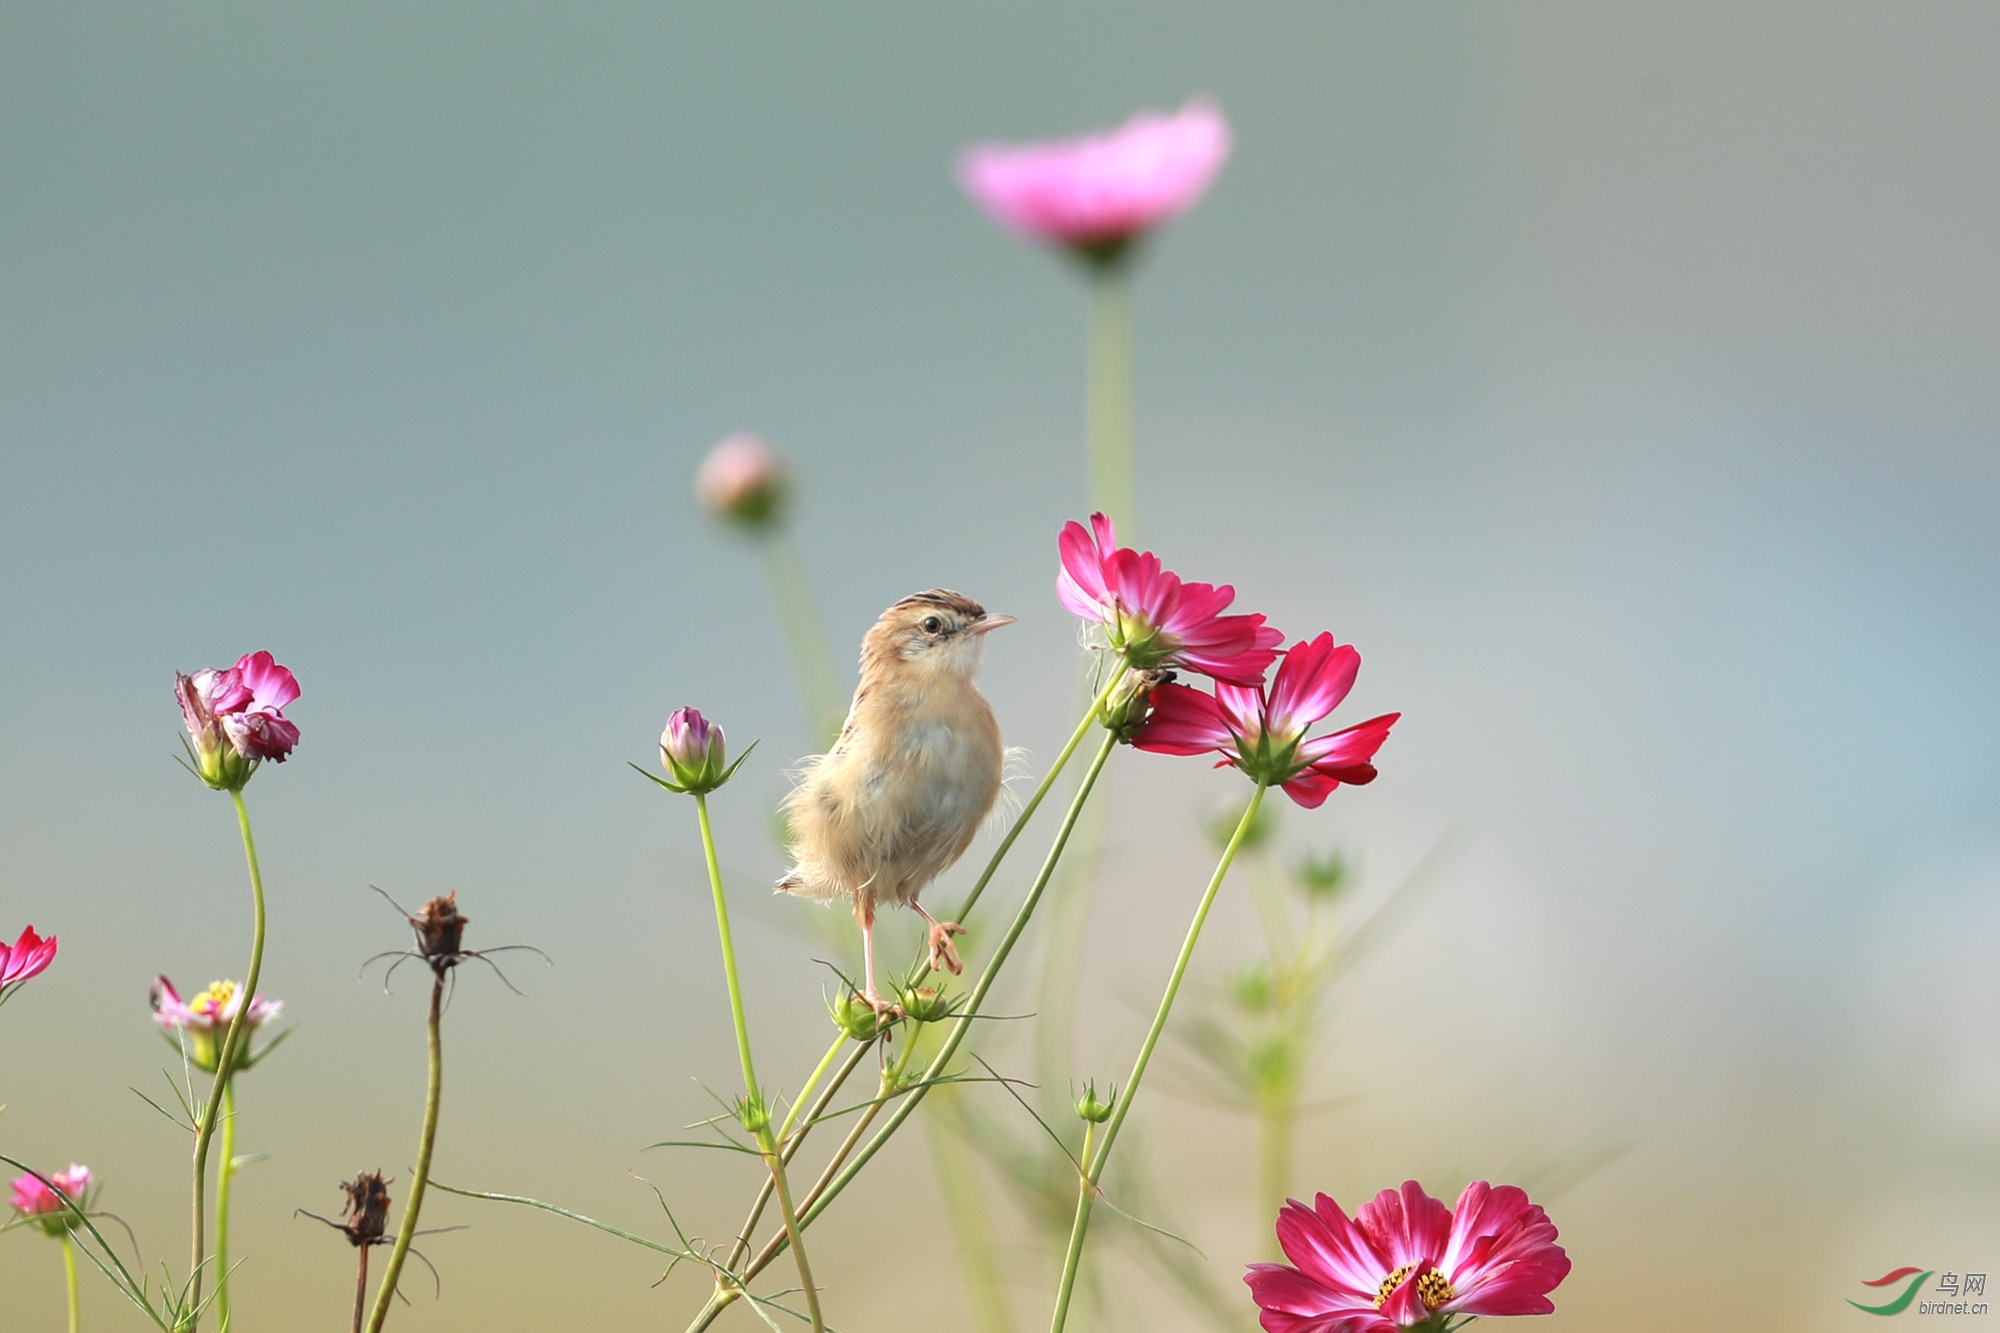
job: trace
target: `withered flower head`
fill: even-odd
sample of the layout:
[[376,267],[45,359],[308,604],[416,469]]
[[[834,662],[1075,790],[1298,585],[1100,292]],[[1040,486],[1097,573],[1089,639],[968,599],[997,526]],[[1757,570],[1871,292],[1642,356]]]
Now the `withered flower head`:
[[383,1243],[390,1204],[386,1181],[380,1171],[359,1173],[352,1181],[343,1182],[341,1187],[349,1199],[342,1213],[350,1219],[341,1229],[355,1247],[360,1247]]
[[417,933],[419,952],[435,971],[440,973],[456,965],[463,955],[461,946],[463,930],[470,920],[457,910],[454,893],[433,898],[425,904],[420,915],[408,919]]

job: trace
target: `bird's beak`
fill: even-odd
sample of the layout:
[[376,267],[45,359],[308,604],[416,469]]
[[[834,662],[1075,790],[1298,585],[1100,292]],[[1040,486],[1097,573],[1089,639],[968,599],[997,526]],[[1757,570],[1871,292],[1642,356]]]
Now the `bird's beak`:
[[1014,623],[1016,618],[1011,616],[1003,615],[986,615],[971,624],[968,628],[972,633],[982,635],[992,630]]

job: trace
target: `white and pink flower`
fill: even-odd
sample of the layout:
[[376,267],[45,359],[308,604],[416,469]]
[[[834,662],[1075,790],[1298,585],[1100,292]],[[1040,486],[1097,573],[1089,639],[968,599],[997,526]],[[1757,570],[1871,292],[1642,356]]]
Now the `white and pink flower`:
[[[244,991],[235,981],[217,980],[184,1002],[166,975],[157,975],[150,990],[154,1020],[177,1047],[184,1041],[190,1062],[206,1072],[213,1072],[220,1062],[221,1048],[227,1029],[244,1003]],[[282,1010],[284,1003],[259,995],[252,998],[244,1019],[237,1057],[232,1062],[233,1070],[249,1070],[263,1054],[250,1051],[249,1037]]]
[[282,763],[299,741],[298,727],[283,715],[283,709],[301,695],[295,677],[265,650],[244,656],[228,669],[204,669],[191,675],[176,675],[176,696],[182,709],[197,773],[209,787],[239,791],[259,763],[267,759]]
[[11,1205],[18,1215],[29,1220],[37,1228],[52,1236],[60,1236],[69,1229],[68,1208],[62,1196],[66,1196],[79,1210],[87,1207],[92,1178],[89,1168],[73,1163],[67,1170],[50,1174],[46,1181],[31,1172],[11,1181]]

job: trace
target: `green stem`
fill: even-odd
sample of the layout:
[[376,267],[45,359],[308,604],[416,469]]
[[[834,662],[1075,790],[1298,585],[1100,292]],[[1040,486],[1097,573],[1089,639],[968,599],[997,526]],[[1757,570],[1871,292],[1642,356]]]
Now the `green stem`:
[[1111,517],[1129,544],[1134,516],[1134,480],[1131,292],[1122,264],[1099,265],[1094,275],[1091,299],[1087,380],[1087,415],[1090,467],[1090,494],[1093,507]]
[[[935,1086],[964,1039],[990,989],[1035,910],[1049,882],[1075,824],[1118,738],[1108,731],[1070,806],[1036,879],[988,965],[936,1055],[888,1121],[850,1161],[843,1162],[865,1124],[858,1126],[806,1199],[800,1214],[800,1229],[808,1228],[918,1108],[930,1088]],[[786,1248],[786,1237],[774,1237],[741,1274],[746,1281],[759,1273]],[[729,1302],[712,1298],[689,1326],[686,1333],[702,1333]],[[885,1083],[885,1095],[901,1082],[899,1075],[894,1083]],[[870,1120],[884,1103],[879,1102],[867,1112]]]
[[793,1104],[777,1133],[778,1140],[782,1143],[789,1140],[790,1133],[814,1088],[849,1040],[845,1032],[837,1034],[832,1044],[794,1100]]
[[240,789],[230,792],[243,841],[253,897],[254,922],[252,951],[240,1001],[226,1031],[215,1074],[215,1080],[197,1128],[193,1158],[193,1181],[192,1236],[188,1312],[180,1326],[189,1333],[198,1325],[205,1247],[205,1192],[207,1159],[224,1093],[235,1068],[235,1061],[245,1024],[260,981],[266,930],[265,901],[258,858],[247,810]]
[[66,1229],[61,1239],[66,1282],[68,1324],[68,1333],[80,1333],[80,1310],[76,1263],[73,1243],[69,1233]]
[[694,796],[712,894],[731,1012],[747,1096],[755,1102],[761,1097],[755,1073],[728,911],[705,794],[697,791]]
[[807,571],[794,543],[783,527],[775,527],[759,543],[771,597],[792,661],[803,707],[807,714],[810,732],[817,743],[829,747],[839,734],[844,718],[842,678],[812,592]]
[[401,1271],[415,1235],[428,1179],[439,1119],[442,1074],[441,1011],[448,971],[440,968],[434,970],[434,982],[427,1023],[428,1045],[427,1095],[419,1148],[401,1224],[394,1241],[367,1327],[367,1333],[380,1333],[397,1290]]
[[1287,1085],[1261,1098],[1259,1110],[1261,1208],[1257,1215],[1264,1245],[1270,1258],[1278,1260],[1283,1258],[1276,1245],[1275,1234],[1262,1219],[1278,1217],[1289,1191],[1298,1098],[1287,1080]]
[[[230,1326],[228,1239],[231,1192],[235,1170],[235,1117],[234,1078],[233,1073],[222,1091],[221,1156],[217,1170],[215,1245],[217,1276],[216,1304],[218,1327],[227,1330]],[[249,1004],[247,994],[243,1004]]]
[[1212,904],[1265,795],[1266,785],[1261,781],[1221,858],[1194,915],[1157,1010],[1094,1158],[1086,1158],[1085,1187],[1080,1192],[1051,1325],[1051,1333],[1062,1333],[1073,1291],[1096,1192],[1118,1135],[1136,1097],[1154,1051],[1160,1039]]
[[786,1235],[795,1258],[806,1301],[812,1333],[825,1333],[818,1293],[800,1231],[797,1212],[793,1204],[782,1155],[767,1126],[760,1136],[765,1161],[775,1188]]

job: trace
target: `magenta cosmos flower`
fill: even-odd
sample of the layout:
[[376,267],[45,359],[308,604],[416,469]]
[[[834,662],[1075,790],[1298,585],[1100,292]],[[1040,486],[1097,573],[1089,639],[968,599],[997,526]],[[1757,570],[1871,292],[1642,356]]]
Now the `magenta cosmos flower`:
[[1001,226],[1032,239],[1062,245],[1097,261],[1114,261],[1135,238],[1192,207],[1202,197],[1226,160],[1231,146],[1229,128],[1219,109],[1205,101],[1193,101],[1177,113],[1142,112],[1118,129],[1067,140],[1014,145],[982,144],[970,148],[960,158],[957,175],[963,189]]
[[[243,989],[232,980],[216,981],[184,1003],[169,979],[163,974],[155,977],[150,996],[155,1020],[176,1047],[184,1035],[189,1061],[204,1072],[214,1072],[220,1061],[221,1046],[228,1027],[243,1004]],[[284,1008],[282,1001],[270,1000],[260,994],[253,998],[244,1019],[244,1036],[239,1039],[239,1054],[232,1062],[233,1070],[248,1070],[265,1052],[251,1053],[247,1038]],[[281,1034],[266,1047],[275,1046],[286,1034]]]
[[[63,1199],[40,1178],[33,1174],[25,1174],[12,1181],[11,1205],[19,1215],[32,1220],[32,1224],[51,1236],[60,1236],[67,1228],[67,1222],[61,1215],[67,1213]],[[87,1195],[92,1183],[89,1168],[73,1163],[66,1171],[54,1173],[47,1178],[80,1208],[87,1207]]]
[[695,497],[700,507],[719,517],[756,530],[780,518],[789,491],[789,470],[779,453],[760,437],[740,433],[722,440],[706,455],[695,476]]
[[1260,684],[1284,636],[1259,614],[1222,615],[1234,598],[1234,587],[1185,582],[1162,566],[1155,554],[1117,547],[1113,522],[1101,512],[1091,516],[1089,529],[1070,521],[1058,539],[1061,562],[1056,593],[1065,607],[1080,618],[1102,625],[1109,643],[1133,669],[1143,671],[1165,666],[1182,667],[1244,685]]
[[1269,690],[1218,680],[1214,695],[1169,682],[1151,693],[1152,714],[1131,740],[1138,749],[1174,755],[1222,754],[1219,765],[1235,765],[1254,780],[1281,786],[1300,807],[1316,808],[1342,783],[1361,785],[1377,776],[1371,761],[1401,714],[1386,714],[1333,733],[1306,739],[1307,728],[1332,712],[1351,690],[1361,661],[1352,646],[1336,645],[1330,632],[1288,648]]
[[235,666],[224,670],[208,669],[176,677],[176,695],[182,709],[197,773],[210,787],[221,790],[240,790],[262,760],[284,761],[300,739],[297,726],[283,716],[283,709],[301,695],[293,673],[275,662],[270,652],[260,651],[242,657]]
[[57,954],[59,941],[53,936],[44,938],[37,935],[32,925],[27,925],[12,946],[0,942],[0,994],[46,970]]
[[1549,1314],[1555,1309],[1547,1294],[1562,1282],[1572,1267],[1544,1210],[1517,1187],[1475,1181],[1466,1187],[1453,1210],[1427,1195],[1414,1180],[1399,1190],[1384,1190],[1350,1220],[1327,1194],[1318,1194],[1315,1209],[1291,1199],[1275,1223],[1280,1245],[1292,1264],[1252,1264],[1245,1280],[1262,1312],[1259,1320],[1266,1333],[1393,1333],[1402,1327],[1442,1328],[1451,1316]]

